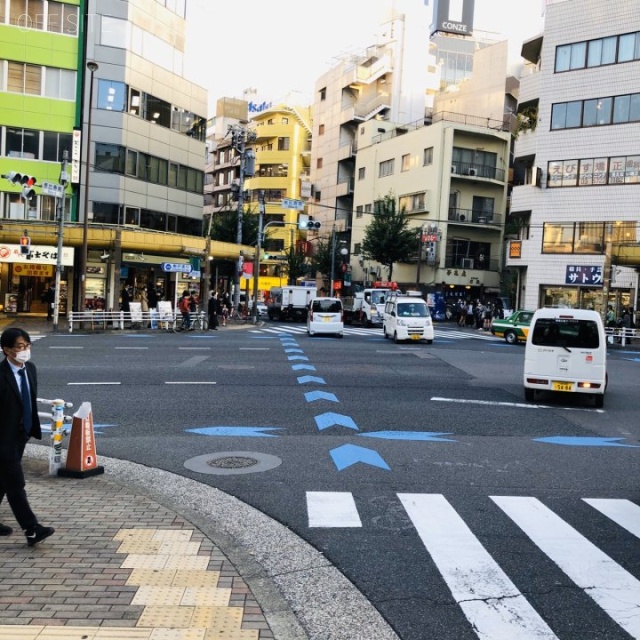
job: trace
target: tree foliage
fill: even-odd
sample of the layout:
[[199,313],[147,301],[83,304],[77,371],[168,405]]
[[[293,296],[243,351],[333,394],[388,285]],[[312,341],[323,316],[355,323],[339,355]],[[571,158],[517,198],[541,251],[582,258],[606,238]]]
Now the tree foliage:
[[[237,243],[237,234],[238,214],[237,210],[229,210],[214,214],[211,226],[211,239],[218,241],[232,243]],[[242,245],[253,245],[257,244],[257,240],[259,221],[259,215],[250,211],[245,210],[243,214],[242,229]]]
[[415,257],[418,249],[415,230],[407,229],[409,221],[404,207],[398,210],[395,197],[390,194],[383,198],[375,201],[373,219],[365,230],[362,246],[362,254],[365,259],[375,261],[388,268],[388,279],[392,280],[393,265],[397,262],[405,262]]
[[306,262],[304,253],[300,251],[293,245],[291,245],[286,253],[287,259],[285,263],[288,274],[288,285],[295,285],[298,279],[304,277],[308,270],[308,266]]

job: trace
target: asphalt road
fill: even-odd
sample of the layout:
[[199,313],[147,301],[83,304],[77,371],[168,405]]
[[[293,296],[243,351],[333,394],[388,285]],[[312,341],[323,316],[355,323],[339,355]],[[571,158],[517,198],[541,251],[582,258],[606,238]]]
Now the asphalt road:
[[610,384],[603,411],[575,396],[539,397],[535,406],[524,402],[521,381],[524,346],[511,346],[480,332],[459,331],[450,325],[438,325],[434,345],[396,345],[382,338],[381,330],[352,329],[344,339],[306,337],[300,325],[266,324],[264,328],[179,335],[130,333],[50,335],[34,345],[42,397],[60,397],[75,404],[92,402],[99,454],[130,460],[177,473],[222,489],[280,521],[324,553],[376,606],[403,640],[437,640],[557,638],[574,640],[640,638],[640,542],[640,495],[637,485],[640,450],[640,347],[610,350]]

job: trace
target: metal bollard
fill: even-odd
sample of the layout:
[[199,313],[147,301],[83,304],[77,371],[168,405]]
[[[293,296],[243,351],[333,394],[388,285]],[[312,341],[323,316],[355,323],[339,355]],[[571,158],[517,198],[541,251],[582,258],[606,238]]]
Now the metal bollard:
[[37,402],[51,405],[51,441],[52,447],[50,452],[49,471],[49,475],[57,475],[58,471],[62,465],[62,444],[63,436],[67,434],[64,428],[64,423],[72,421],[70,417],[64,415],[64,409],[72,407],[74,405],[61,399],[50,400],[38,398]]

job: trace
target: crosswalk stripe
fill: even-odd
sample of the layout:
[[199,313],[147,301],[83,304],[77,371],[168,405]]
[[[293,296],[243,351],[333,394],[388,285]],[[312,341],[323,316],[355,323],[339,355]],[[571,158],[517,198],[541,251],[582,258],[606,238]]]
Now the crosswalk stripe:
[[397,494],[425,546],[458,604],[473,627],[478,637],[484,640],[494,640],[498,638],[516,638],[520,640],[558,640],[556,636],[495,561],[444,497],[439,494]]
[[[482,333],[470,333],[461,331],[441,329],[435,327],[435,337],[436,342],[440,338],[447,339],[464,340],[475,339],[493,341],[501,340],[490,334]],[[274,326],[272,325],[257,329],[252,330],[251,333],[260,333],[279,334],[283,333],[298,334],[307,334],[306,325],[283,325]],[[382,338],[382,329],[378,327],[370,328],[345,326],[344,331],[345,335],[353,335],[374,337],[378,337]]]
[[339,528],[356,527],[361,527],[362,525],[353,496],[350,492],[313,492],[310,491],[306,493],[309,528],[332,527]]
[[624,569],[535,498],[501,496],[491,498],[523,531],[539,548],[563,570],[569,578],[581,588],[615,621],[634,638],[640,638],[640,618],[636,615],[640,604],[640,582]]
[[620,499],[584,499],[585,502],[599,511],[635,536],[640,538],[640,507],[628,500]]

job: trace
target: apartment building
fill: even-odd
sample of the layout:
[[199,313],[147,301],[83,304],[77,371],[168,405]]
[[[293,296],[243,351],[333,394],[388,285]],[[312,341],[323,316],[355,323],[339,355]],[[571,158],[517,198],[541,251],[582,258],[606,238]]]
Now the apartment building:
[[361,243],[375,209],[375,202],[391,193],[409,216],[409,227],[416,230],[416,252],[401,263],[393,265],[393,279],[403,289],[420,289],[453,303],[460,299],[480,299],[500,293],[500,282],[509,162],[510,131],[504,129],[502,120],[468,116],[462,120],[456,113],[439,112],[431,117],[406,125],[372,121],[359,126],[351,247],[352,282],[364,284],[372,280],[387,280],[388,274],[382,266],[361,257]]
[[520,125],[515,148],[514,183],[511,206],[513,222],[506,264],[518,270],[518,306],[531,309],[548,306],[596,309],[604,314],[610,303],[619,315],[623,308],[638,307],[638,216],[640,173],[640,155],[637,142],[640,130],[640,16],[633,2],[612,3],[605,0],[567,0],[547,3],[544,35],[523,43],[522,54],[529,62],[528,73],[521,78],[518,114]]
[[[56,200],[41,189],[44,182],[59,183],[63,150],[69,152],[69,182],[65,197],[64,270],[61,286],[62,312],[71,308],[117,308],[119,292],[125,283],[137,290],[154,285],[170,301],[182,287],[199,288],[199,265],[205,250],[202,222],[207,97],[204,89],[187,80],[184,58],[186,26],[186,0],[0,0],[0,31],[3,146],[0,159],[3,174],[16,170],[36,177],[36,197],[26,206],[19,196],[20,189],[2,181],[0,203],[3,219],[0,241],[7,243],[14,257],[13,247],[26,228],[37,251],[28,260],[32,266],[46,254],[50,268],[57,243]],[[1,259],[0,296],[18,289],[20,311],[39,311],[39,292],[49,280],[51,270],[25,268],[26,261],[18,255],[15,265]],[[164,272],[163,263],[186,265],[183,271]],[[237,253],[237,248],[216,247],[217,253]]]

